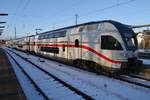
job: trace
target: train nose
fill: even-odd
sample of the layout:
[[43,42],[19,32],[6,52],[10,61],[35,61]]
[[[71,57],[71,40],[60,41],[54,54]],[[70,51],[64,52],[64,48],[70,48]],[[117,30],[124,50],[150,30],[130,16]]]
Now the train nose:
[[130,51],[128,52],[127,53],[127,57],[130,58],[137,58],[138,57],[137,52]]

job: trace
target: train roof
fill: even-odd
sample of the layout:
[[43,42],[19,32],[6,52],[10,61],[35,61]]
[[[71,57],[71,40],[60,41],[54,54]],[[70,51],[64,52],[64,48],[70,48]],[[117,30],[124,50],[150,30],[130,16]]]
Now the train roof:
[[[116,21],[110,20],[104,20],[102,21],[94,21],[80,24],[69,26],[57,29],[49,31],[44,32],[37,34],[38,35],[39,35],[52,32],[64,30],[77,27],[81,26],[86,25],[96,24],[103,23],[107,22],[112,24],[119,29],[121,30],[123,29],[119,27],[125,26],[124,27],[132,28],[128,25],[126,25]],[[28,37],[36,36],[36,35],[32,35],[30,36],[26,36],[18,38],[16,39],[20,39]]]
[[117,27],[119,27],[123,25],[129,27],[129,25],[126,25],[116,21],[110,20],[104,20],[102,21],[94,21],[80,24],[70,26],[57,29],[53,30],[40,33],[41,34],[52,32],[63,30],[70,29],[68,28],[73,28],[85,25],[88,25],[102,23],[107,22],[112,24],[116,26]]

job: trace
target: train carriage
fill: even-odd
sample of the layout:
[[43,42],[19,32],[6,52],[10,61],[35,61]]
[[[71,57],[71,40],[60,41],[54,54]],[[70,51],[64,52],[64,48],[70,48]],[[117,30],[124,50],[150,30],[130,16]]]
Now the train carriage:
[[[84,68],[88,69],[92,69],[96,70],[103,69],[106,71],[113,73],[119,71],[124,68],[130,67],[132,66],[129,66],[132,61],[133,64],[133,62],[137,63],[137,55],[135,51],[136,49],[136,43],[137,43],[134,32],[132,30],[129,26],[120,23],[115,21],[109,20],[105,20],[107,21],[102,21],[86,23],[78,25],[67,27],[51,31],[41,33],[41,34],[33,36],[30,39],[30,48],[25,47],[30,50],[45,56],[50,57],[61,60],[70,62],[74,64],[76,64],[80,63]],[[26,38],[24,41],[28,41]]]

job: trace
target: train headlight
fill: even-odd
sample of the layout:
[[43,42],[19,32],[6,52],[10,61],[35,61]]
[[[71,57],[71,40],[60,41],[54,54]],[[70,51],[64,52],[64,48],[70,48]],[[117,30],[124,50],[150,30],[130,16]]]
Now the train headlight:
[[120,68],[121,66],[121,64],[114,64],[113,63],[112,68]]

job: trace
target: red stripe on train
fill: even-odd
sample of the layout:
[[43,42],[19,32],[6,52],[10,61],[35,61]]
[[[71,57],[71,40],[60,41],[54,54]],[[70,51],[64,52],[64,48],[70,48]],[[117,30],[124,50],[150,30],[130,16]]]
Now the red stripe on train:
[[[95,54],[101,58],[102,58],[112,63],[119,64],[123,63],[120,61],[113,60],[103,55],[91,48],[87,46],[83,45],[78,45],[80,46],[75,48],[82,48],[90,51]],[[64,44],[32,44],[32,46],[36,46],[49,47],[49,46],[60,47],[64,46]],[[65,45],[65,47],[70,47],[74,48],[76,46],[74,45]]]

